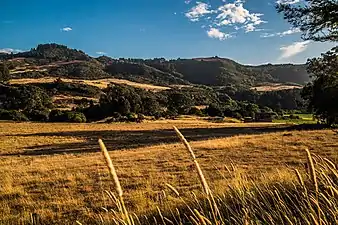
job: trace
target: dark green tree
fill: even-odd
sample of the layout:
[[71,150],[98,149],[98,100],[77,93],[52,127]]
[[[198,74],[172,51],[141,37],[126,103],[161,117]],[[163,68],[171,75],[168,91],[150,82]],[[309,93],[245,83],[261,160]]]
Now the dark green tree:
[[44,110],[52,107],[52,101],[49,95],[42,89],[38,87],[27,85],[23,85],[21,86],[12,88],[9,88],[6,94],[6,99],[3,103],[3,107],[6,109],[22,110],[26,113],[30,113],[35,110]]
[[117,112],[123,115],[125,115],[131,112],[134,113],[140,113],[142,109],[141,107],[142,101],[141,103],[141,98],[134,88],[130,87],[126,85],[110,85],[107,90],[105,94],[101,96],[100,100],[100,104],[103,110],[106,114],[106,116],[110,116],[115,112]]
[[190,96],[186,93],[177,91],[172,91],[168,96],[168,110],[180,114],[188,114],[189,111],[193,104],[193,101]]
[[338,123],[338,57],[338,47],[336,47],[328,52],[324,54],[319,58],[310,59],[308,62],[308,69],[312,76],[313,80],[305,86],[302,92],[302,96],[308,101],[309,105],[316,115],[323,121],[330,125]]
[[206,112],[209,116],[213,117],[217,116],[222,117],[224,116],[223,112],[223,108],[220,105],[216,104],[211,104],[206,108]]
[[295,28],[299,28],[303,33],[302,37],[304,40],[325,41],[338,41],[338,0],[306,0],[302,3],[298,4],[277,4],[276,8],[279,13],[283,13],[285,19]]
[[[308,100],[309,106],[313,109],[315,114],[323,121],[330,125],[337,124],[338,122],[338,108],[337,104],[338,98],[338,48],[337,46],[330,51],[322,55],[322,57],[308,60],[308,71],[311,75],[313,79],[303,90],[302,94],[304,98]],[[283,4],[277,4],[277,11],[284,14],[284,18],[296,28],[299,28],[303,33],[303,39],[307,40],[322,41],[327,41],[338,42],[338,4],[337,0],[305,0],[305,2],[299,5]]]
[[160,105],[156,98],[152,97],[145,97],[147,98],[142,98],[143,114],[153,116],[157,115],[160,111]]
[[0,63],[0,82],[6,82],[10,80],[10,73],[8,68],[5,63]]

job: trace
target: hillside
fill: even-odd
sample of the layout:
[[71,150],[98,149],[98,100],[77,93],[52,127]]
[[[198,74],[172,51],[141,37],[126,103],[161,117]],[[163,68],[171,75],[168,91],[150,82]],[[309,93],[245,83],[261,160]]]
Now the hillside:
[[15,54],[4,54],[0,55],[0,60],[6,63],[11,72],[12,78],[28,78],[57,77],[73,79],[93,79],[114,78],[125,79],[136,82],[167,86],[172,84],[179,85],[200,84],[214,86],[237,86],[252,87],[264,83],[293,83],[303,85],[310,79],[304,65],[274,65],[246,66],[229,59],[215,57],[205,58],[166,60],[162,58],[148,59],[115,59],[105,56],[94,58],[79,50],[71,49],[63,45],[53,44],[43,44],[36,47],[27,52],[23,52]]
[[283,83],[292,83],[299,84],[303,85],[309,81],[310,79],[309,75],[306,70],[306,65],[302,64],[298,65],[290,64],[275,65],[269,64],[265,64],[267,65],[262,65],[250,67],[247,68],[258,71],[264,74],[270,74],[273,79],[278,80],[278,82]]

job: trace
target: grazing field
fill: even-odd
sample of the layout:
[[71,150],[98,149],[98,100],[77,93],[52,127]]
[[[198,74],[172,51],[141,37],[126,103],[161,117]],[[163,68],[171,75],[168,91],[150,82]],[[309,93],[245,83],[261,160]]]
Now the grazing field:
[[[114,184],[109,176],[97,142],[100,137],[109,149],[123,189],[127,207],[130,212],[141,214],[152,212],[158,207],[162,209],[171,209],[183,203],[166,185],[169,184],[176,188],[183,198],[189,196],[192,191],[198,193],[201,189],[198,176],[186,150],[173,131],[172,126],[176,125],[190,142],[207,180],[215,194],[223,192],[230,185],[238,185],[241,181],[241,174],[245,174],[257,183],[282,182],[296,179],[293,169],[297,167],[302,174],[305,170],[306,154],[303,149],[309,148],[311,153],[328,158],[337,165],[338,159],[338,134],[331,130],[296,130],[288,125],[265,123],[246,124],[242,123],[215,123],[190,119],[192,120],[172,120],[149,122],[138,124],[84,124],[16,123],[4,122],[0,123],[0,224],[28,224],[33,214],[44,224],[75,224],[76,220],[84,224],[103,224],[99,221],[110,219],[105,210],[115,206],[104,191],[109,190],[115,191]],[[234,164],[237,169],[235,175],[228,171]]]

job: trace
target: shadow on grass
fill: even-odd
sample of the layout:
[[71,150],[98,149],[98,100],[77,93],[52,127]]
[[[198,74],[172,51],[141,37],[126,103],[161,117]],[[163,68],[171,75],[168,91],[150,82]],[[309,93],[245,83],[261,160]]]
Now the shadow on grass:
[[[63,154],[86,153],[99,151],[98,142],[97,142],[99,138],[103,139],[108,149],[112,150],[131,149],[139,147],[145,147],[164,143],[167,144],[174,143],[179,141],[173,129],[164,129],[160,130],[142,130],[132,131],[124,130],[118,131],[114,130],[94,131],[79,131],[63,132],[65,131],[46,133],[39,133],[20,135],[18,137],[36,136],[51,137],[56,136],[81,138],[86,140],[81,143],[64,143],[48,145],[33,146],[24,149],[24,152],[11,154],[1,154],[0,156],[23,155],[42,155]],[[180,130],[187,139],[189,141],[198,141],[216,138],[228,137],[246,134],[260,134],[274,132],[310,129],[319,129],[317,126],[301,125],[292,126],[288,125],[275,125],[277,126],[261,127],[232,127],[210,128],[185,128]]]

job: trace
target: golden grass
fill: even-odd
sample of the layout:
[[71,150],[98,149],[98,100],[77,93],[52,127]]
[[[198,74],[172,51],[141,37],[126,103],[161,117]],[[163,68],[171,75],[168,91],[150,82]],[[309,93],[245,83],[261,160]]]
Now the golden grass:
[[[171,88],[169,87],[159,86],[155,85],[139,83],[130,81],[129,80],[110,78],[104,79],[90,80],[74,79],[70,79],[62,78],[62,81],[72,83],[80,83],[89,85],[97,87],[102,89],[107,88],[107,86],[111,83],[120,84],[124,84],[138,88],[155,91],[167,90]],[[54,77],[44,77],[42,78],[28,78],[14,79],[10,80],[10,84],[21,84],[40,83],[49,83],[54,82],[56,78]]]
[[270,84],[268,85],[263,85],[257,86],[250,88],[253,90],[255,90],[259,92],[276,91],[284,90],[295,89],[302,89],[302,86],[296,85],[292,85],[276,84]]
[[[105,191],[114,189],[97,144],[98,138],[102,138],[108,149],[121,183],[127,208],[133,213],[144,213],[159,206],[166,208],[182,204],[181,199],[192,191],[199,190],[199,180],[189,156],[172,129],[173,124],[177,126],[190,142],[212,191],[217,194],[224,191],[226,185],[240,185],[247,181],[241,179],[243,173],[262,183],[278,180],[298,180],[292,169],[298,169],[301,175],[305,170],[306,154],[304,150],[307,146],[312,153],[331,159],[336,165],[338,161],[338,136],[332,130],[302,131],[285,131],[260,133],[259,127],[273,126],[269,124],[219,124],[202,121],[171,120],[173,121],[161,121],[138,124],[69,124],[17,123],[0,123],[0,224],[18,224],[30,221],[31,214],[35,213],[44,221],[54,222],[58,224],[73,224],[77,219],[87,225],[99,220],[98,213],[104,209],[110,209],[112,204]],[[168,183],[181,195],[164,193],[168,188]],[[75,146],[79,145],[77,151],[66,151]],[[58,154],[49,154],[58,148]],[[229,173],[235,169],[236,173]]]

